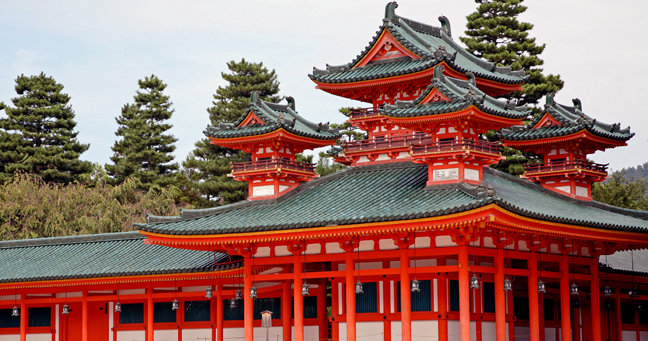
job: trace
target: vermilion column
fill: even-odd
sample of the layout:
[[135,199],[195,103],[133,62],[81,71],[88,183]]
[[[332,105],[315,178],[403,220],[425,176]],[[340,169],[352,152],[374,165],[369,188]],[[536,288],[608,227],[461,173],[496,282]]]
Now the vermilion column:
[[319,327],[319,340],[327,340],[328,336],[327,310],[326,302],[327,288],[327,279],[321,279],[320,281],[317,299],[317,316]]
[[147,341],[153,341],[154,339],[154,310],[153,293],[153,289],[150,285],[148,289],[147,310]]
[[458,262],[459,260],[459,270],[458,274],[459,280],[459,293],[460,315],[460,341],[470,341],[470,311],[469,270],[468,245],[461,245],[459,248]]
[[223,324],[223,286],[221,281],[218,284],[216,299],[216,319],[217,337],[217,341],[224,341]]
[[284,341],[291,341],[292,337],[292,331],[291,296],[291,289],[290,291],[291,281],[284,281],[283,285],[282,300],[281,302],[282,306],[282,312],[286,312],[282,316],[283,338]]
[[616,333],[616,341],[622,341],[622,330],[621,309],[621,297],[620,288],[617,288],[616,292],[615,301],[615,321],[616,329],[615,327]]
[[353,273],[354,269],[353,248],[348,248],[345,255],[345,267],[346,305],[346,317],[347,337],[347,341],[356,341],[356,300],[354,284],[354,278]]
[[506,341],[506,293],[504,290],[505,271],[504,264],[504,250],[500,248],[498,251],[494,261],[496,270],[494,277],[495,305],[496,336],[496,341]]
[[400,266],[401,270],[400,277],[401,286],[400,284],[401,307],[402,341],[411,341],[411,301],[410,280],[409,271],[410,261],[407,253],[408,249],[408,245],[401,245],[400,254]]
[[531,251],[531,259],[529,259],[529,269],[531,274],[528,278],[528,286],[529,308],[530,341],[539,341],[539,317],[538,294],[537,290],[538,276],[537,253]]
[[590,282],[591,300],[591,310],[592,332],[592,341],[601,341],[601,322],[600,301],[599,280],[598,261],[598,257],[594,257],[594,258],[590,267],[590,271],[592,278]]
[[20,323],[20,341],[26,341],[26,331],[28,323],[28,310],[26,306],[24,294],[21,294]]
[[569,264],[568,255],[564,253],[562,262],[560,264],[560,270],[562,274],[560,281],[560,290],[561,312],[561,330],[562,336],[561,341],[571,341],[570,302],[569,281]]
[[[304,326],[303,297],[301,293],[303,282],[302,276],[303,268],[303,260],[300,254],[302,252],[296,251],[294,258],[294,288],[293,292],[294,300],[294,327],[295,341],[304,341]],[[304,253],[306,248],[304,244]]]
[[[439,341],[448,341],[448,335],[447,304],[448,300],[447,295],[447,280],[446,273],[441,273],[437,281],[438,290],[437,288],[438,296],[436,299],[438,300],[438,311],[440,318],[438,322],[439,337]],[[437,260],[437,266],[442,266],[446,265],[445,257]]]
[[254,340],[254,336],[253,325],[254,321],[253,308],[253,298],[250,297],[250,292],[252,285],[252,274],[253,272],[251,259],[248,255],[244,259],[244,288],[243,292],[244,304],[244,333],[246,341],[250,341]]
[[84,291],[82,295],[83,295],[82,300],[82,311],[81,340],[84,341],[88,341],[88,309],[87,292]]

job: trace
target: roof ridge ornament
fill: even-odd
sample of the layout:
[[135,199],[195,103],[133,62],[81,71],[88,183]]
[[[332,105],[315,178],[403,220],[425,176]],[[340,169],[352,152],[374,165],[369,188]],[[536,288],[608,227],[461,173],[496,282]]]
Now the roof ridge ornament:
[[506,105],[505,106],[506,109],[516,109],[518,101],[516,98],[512,98],[508,100]]
[[438,19],[440,21],[442,28],[443,31],[450,37],[452,37],[451,32],[451,26],[448,18],[447,17],[442,15],[443,16],[439,16]]
[[572,101],[574,105],[575,108],[582,112],[582,104],[580,99],[576,98],[575,97]]
[[466,76],[468,81],[471,85],[476,86],[476,79],[474,73],[473,73],[469,71],[465,73]]
[[385,18],[383,19],[389,20],[394,19],[397,17],[395,13],[395,9],[399,6],[398,5],[396,1],[392,1],[387,4],[385,10]]
[[549,108],[553,107],[555,104],[554,98],[556,94],[555,92],[551,92],[546,95],[545,110],[545,111],[549,111]]
[[255,90],[251,92],[250,103],[258,103],[260,100],[260,92],[259,90]]
[[286,100],[288,103],[288,107],[292,109],[293,111],[297,110],[295,108],[295,100],[292,96],[288,96],[287,95]]
[[443,73],[444,69],[444,66],[442,65],[437,65],[434,69],[433,74],[433,78],[436,79],[442,80],[444,77]]

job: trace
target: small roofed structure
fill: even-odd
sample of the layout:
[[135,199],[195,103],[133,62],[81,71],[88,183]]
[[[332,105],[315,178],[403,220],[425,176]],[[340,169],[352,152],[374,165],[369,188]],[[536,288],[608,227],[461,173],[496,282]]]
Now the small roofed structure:
[[591,183],[604,181],[607,176],[607,165],[595,163],[587,160],[587,156],[595,152],[620,146],[625,146],[627,141],[634,136],[629,127],[621,129],[619,124],[605,124],[584,114],[582,110],[582,105],[580,99],[573,99],[574,106],[568,106],[556,103],[554,99],[555,94],[549,94],[547,98],[543,114],[539,115],[529,124],[525,126],[516,126],[499,131],[498,136],[506,146],[544,156],[544,163],[525,165],[524,177],[532,181],[540,183],[547,188],[572,197],[585,200],[591,200]]
[[213,144],[228,148],[244,151],[251,154],[251,161],[245,162],[233,163],[230,176],[239,181],[249,182],[249,198],[254,199],[275,198],[298,186],[300,182],[311,180],[316,177],[315,164],[295,161],[295,154],[311,149],[335,144],[335,140],[339,138],[339,132],[335,129],[331,129],[328,124],[310,122],[299,115],[295,109],[295,100],[291,97],[287,97],[288,105],[281,105],[264,101],[259,98],[258,91],[254,91],[247,111],[233,124],[221,123],[215,126],[209,126],[204,132]]

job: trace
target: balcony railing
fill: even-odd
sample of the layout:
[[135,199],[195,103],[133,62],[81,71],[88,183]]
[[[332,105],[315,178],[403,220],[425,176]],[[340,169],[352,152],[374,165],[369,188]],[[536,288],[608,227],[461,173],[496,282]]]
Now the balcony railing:
[[409,148],[410,145],[418,145],[430,143],[434,143],[432,137],[424,134],[420,134],[418,135],[411,135],[391,137],[378,137],[373,139],[352,141],[344,143],[343,146],[345,153],[352,153],[376,150],[402,148]]
[[270,159],[268,160],[264,160],[248,162],[234,163],[232,165],[233,173],[248,172],[270,170],[278,169],[314,173],[315,171],[315,164],[282,159]]
[[532,164],[524,165],[525,171],[525,175],[544,173],[564,171],[570,171],[583,170],[602,173],[607,173],[608,164],[599,164],[583,160],[572,160],[568,161],[561,161],[538,164]]
[[446,153],[466,151],[472,151],[493,154],[500,154],[500,145],[486,141],[463,139],[464,140],[441,141],[429,144],[414,146],[411,147],[413,155],[419,154],[438,153]]
[[360,119],[376,115],[381,113],[377,110],[379,109],[369,108],[364,108],[360,109],[350,109],[349,116],[352,119]]

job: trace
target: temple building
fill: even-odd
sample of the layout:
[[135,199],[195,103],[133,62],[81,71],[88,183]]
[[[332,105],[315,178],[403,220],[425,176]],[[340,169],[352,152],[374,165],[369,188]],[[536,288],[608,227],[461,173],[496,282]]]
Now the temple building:
[[[591,184],[606,179],[607,168],[586,159],[595,151],[624,145],[634,134],[617,124],[607,125],[585,115],[578,99],[571,108],[554,102],[557,93],[549,96],[542,114],[532,119],[527,109],[497,98],[519,89],[526,80],[524,74],[473,57],[452,39],[449,20],[441,16],[439,28],[397,16],[395,2],[390,3],[376,35],[354,61],[309,74],[319,90],[371,104],[370,108],[350,111],[347,122],[366,132],[366,139],[336,143],[342,134],[325,123],[310,122],[298,114],[293,97],[284,104],[267,103],[253,92],[249,106],[236,122],[213,125],[204,130],[213,144],[250,153],[249,161],[232,164],[232,178],[249,183],[246,201],[207,209],[186,209],[177,217],[150,216],[132,232],[0,242],[0,341],[268,340],[325,341],[643,341],[648,340],[648,251],[648,212],[614,207],[591,200]],[[502,159],[501,145],[539,154],[544,163],[528,165],[521,178],[488,167]],[[317,176],[314,164],[298,161],[296,153],[329,145],[336,161],[350,166],[327,176]],[[482,136],[495,129],[501,142],[489,142]]]

